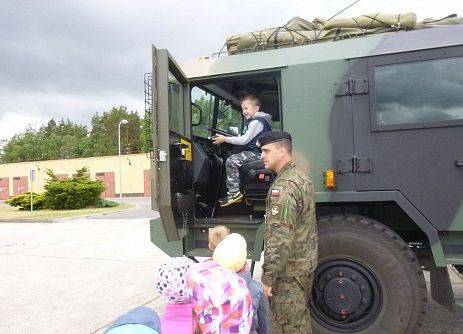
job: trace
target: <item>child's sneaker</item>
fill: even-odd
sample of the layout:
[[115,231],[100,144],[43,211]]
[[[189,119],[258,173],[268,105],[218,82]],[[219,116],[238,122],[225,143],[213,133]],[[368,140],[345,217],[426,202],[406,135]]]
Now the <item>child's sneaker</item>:
[[219,199],[219,204],[221,207],[225,207],[235,203],[237,203],[241,202],[243,198],[243,194],[239,191],[235,192],[237,193],[228,193],[226,197]]

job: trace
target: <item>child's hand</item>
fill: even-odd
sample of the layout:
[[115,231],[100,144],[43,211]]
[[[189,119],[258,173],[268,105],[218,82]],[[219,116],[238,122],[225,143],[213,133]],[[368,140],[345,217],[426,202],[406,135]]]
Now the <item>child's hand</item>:
[[219,134],[217,135],[213,138],[213,144],[218,145],[226,142],[226,136],[220,135]]
[[272,287],[270,286],[268,286],[263,283],[262,284],[262,288],[263,286],[264,293],[266,297],[271,297],[272,295]]

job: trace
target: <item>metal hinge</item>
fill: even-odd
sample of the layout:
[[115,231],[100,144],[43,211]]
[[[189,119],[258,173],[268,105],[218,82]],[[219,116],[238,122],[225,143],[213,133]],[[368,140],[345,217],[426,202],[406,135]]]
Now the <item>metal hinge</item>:
[[372,162],[370,158],[364,157],[360,157],[354,156],[352,160],[353,162],[353,172],[356,173],[368,173],[372,172]]
[[349,80],[336,82],[334,85],[334,96],[344,96],[353,95],[364,94],[368,93],[368,80],[365,78],[360,78],[356,79],[351,78],[347,79]]
[[359,157],[355,156],[351,158],[336,159],[335,164],[336,172],[340,174],[347,173],[367,173],[372,172],[372,162],[370,158],[364,157]]

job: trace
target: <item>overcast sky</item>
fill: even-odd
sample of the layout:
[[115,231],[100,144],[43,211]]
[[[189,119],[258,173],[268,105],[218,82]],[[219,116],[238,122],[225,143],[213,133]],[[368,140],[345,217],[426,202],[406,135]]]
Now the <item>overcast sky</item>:
[[[289,0],[285,1],[267,0],[230,1],[224,0],[181,0],[118,1],[114,0],[84,1],[0,0],[0,134],[0,139],[7,139],[25,129],[29,124],[36,128],[51,119],[69,118],[71,121],[89,125],[92,113],[108,110],[114,106],[124,105],[143,114],[143,74],[151,71],[151,43],[160,48],[167,48],[177,61],[189,60],[208,55],[221,49],[226,36],[285,24],[292,16],[300,16],[309,20],[319,17],[329,18],[355,0],[332,0],[317,1],[305,0]],[[463,3],[459,0],[425,0],[417,1],[403,0],[373,1],[362,0],[339,16],[349,17],[378,12],[393,13],[416,12],[419,20],[427,17],[440,18],[452,13],[463,15]]]

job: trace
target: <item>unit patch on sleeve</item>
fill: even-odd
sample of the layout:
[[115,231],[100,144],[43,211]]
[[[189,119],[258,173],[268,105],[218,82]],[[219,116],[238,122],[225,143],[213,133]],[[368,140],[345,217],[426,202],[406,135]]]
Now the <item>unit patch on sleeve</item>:
[[273,205],[275,206],[272,206],[271,211],[272,216],[274,216],[278,214],[279,212],[279,207],[277,205]]
[[280,193],[281,192],[277,189],[273,189],[271,192],[271,196],[276,197],[278,197]]

